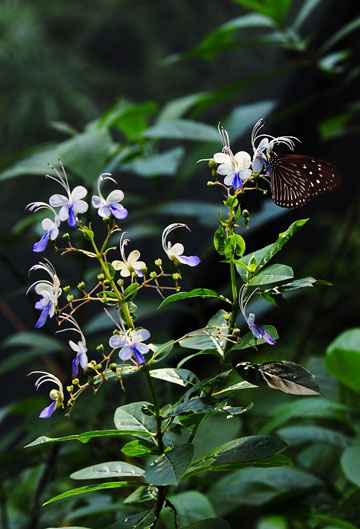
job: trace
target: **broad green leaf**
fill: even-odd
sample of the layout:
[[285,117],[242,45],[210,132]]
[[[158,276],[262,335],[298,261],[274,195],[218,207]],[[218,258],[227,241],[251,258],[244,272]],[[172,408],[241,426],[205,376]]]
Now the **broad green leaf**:
[[189,385],[193,385],[199,382],[198,378],[195,374],[190,371],[186,369],[168,368],[164,368],[160,369],[150,370],[150,375],[155,378],[176,384],[184,387]]
[[174,343],[172,339],[169,341],[162,344],[149,344],[150,351],[151,350],[154,354],[153,353],[153,358],[151,361],[156,363],[157,362],[164,360],[171,352],[173,348]]
[[112,126],[116,126],[120,128],[130,140],[137,141],[140,139],[143,132],[148,127],[148,121],[150,116],[156,113],[157,109],[157,103],[151,101],[134,104],[129,105],[119,114],[117,118],[112,120]]
[[206,327],[189,333],[186,338],[182,339],[179,343],[181,347],[199,350],[213,349],[217,350],[219,355],[223,356],[223,349],[226,341],[225,338],[228,333],[228,324],[224,317],[228,313],[223,310],[219,310],[209,321]]
[[184,155],[185,150],[181,147],[176,147],[176,148],[157,154],[152,155],[145,158],[136,158],[130,162],[122,165],[118,168],[123,172],[131,172],[143,177],[156,177],[162,175],[174,176],[177,172]]
[[333,341],[327,348],[324,362],[326,369],[342,383],[346,386],[360,393],[360,328],[355,328],[344,332]]
[[240,421],[228,420],[224,414],[217,414],[206,417],[206,419],[201,422],[197,429],[196,434],[192,442],[194,444],[195,452],[194,456],[197,458],[219,445],[224,443],[239,436],[241,428]]
[[287,292],[295,290],[302,288],[312,287],[316,284],[326,284],[330,286],[332,284],[325,282],[323,282],[312,277],[306,277],[296,280],[294,280],[278,287],[278,290],[283,293],[283,292]]
[[214,403],[208,402],[206,398],[195,397],[185,402],[172,407],[168,410],[166,415],[169,417],[174,417],[191,413],[196,414],[204,414],[209,413],[215,411]]
[[351,442],[350,438],[341,432],[328,428],[322,426],[302,424],[301,426],[290,426],[282,428],[277,431],[277,434],[281,437],[290,445],[297,445],[307,443],[325,443],[342,448],[346,448]]
[[[235,351],[244,349],[257,346],[266,343],[263,338],[255,339],[252,333],[246,333],[245,335],[241,336],[240,343],[232,347],[228,352],[229,354]],[[275,340],[279,338],[277,331],[274,326],[268,325],[262,325],[262,328],[268,332]]]
[[240,257],[244,254],[246,246],[243,237],[237,234],[235,234],[227,238],[225,245],[224,252],[226,259],[230,259]]
[[123,500],[123,504],[131,504],[142,503],[151,501],[152,502],[156,501],[157,497],[157,487],[149,486],[145,486],[141,486],[136,489],[128,496]]
[[225,470],[231,468],[236,468],[235,465],[246,463],[254,462],[274,456],[286,448],[286,443],[277,438],[269,436],[248,436],[228,442],[215,448],[193,462],[186,475],[192,475],[208,471]]
[[184,114],[194,106],[201,102],[205,99],[206,100],[211,94],[207,92],[199,92],[169,101],[160,112],[157,117],[156,123],[162,123],[167,121],[171,121],[175,119],[182,118]]
[[341,460],[341,467],[344,473],[349,480],[360,488],[360,444],[356,443],[346,449],[342,455]]
[[281,516],[265,516],[260,519],[257,526],[256,525],[256,529],[288,529],[286,518]]
[[215,249],[219,254],[220,255],[224,255],[225,251],[226,238],[226,234],[223,226],[221,224],[216,231],[214,235],[214,239],[213,240]]
[[227,521],[224,520],[220,518],[208,518],[194,522],[189,525],[183,526],[182,529],[231,529],[231,528]]
[[255,11],[270,18],[276,23],[280,25],[284,24],[287,14],[293,0],[235,0],[235,2],[242,5],[247,8]]
[[191,140],[196,141],[214,142],[219,143],[219,135],[216,128],[206,124],[184,119],[175,119],[175,120],[163,122],[155,125],[144,132],[144,136],[148,138],[159,139]]
[[[189,491],[182,492],[178,494],[169,496],[169,500],[176,509],[179,526],[182,528],[188,524],[208,518],[212,518],[216,516],[214,509],[206,495],[194,490],[187,490]],[[161,515],[167,526],[170,529],[174,528],[174,516],[170,509],[163,509]]]
[[286,265],[276,264],[272,264],[267,267],[258,273],[251,279],[247,282],[249,286],[257,286],[268,285],[276,283],[285,281],[294,277],[294,274],[292,268]]
[[343,414],[348,411],[348,407],[339,403],[331,401],[323,397],[308,397],[307,399],[293,400],[287,403],[272,408],[271,413],[273,417],[270,421],[261,428],[261,433],[266,434],[277,428],[291,419],[299,418],[301,419],[308,418],[329,419],[342,420]]
[[[248,265],[251,258],[254,254],[256,259],[257,265],[257,271],[259,271],[268,263],[299,230],[303,226],[308,222],[309,218],[298,220],[292,223],[286,231],[279,234],[278,239],[274,243],[267,246],[251,254],[244,256],[241,260],[244,264]],[[246,278],[246,271],[238,266],[238,271],[242,278]]]
[[348,522],[338,518],[331,516],[318,514],[314,514],[311,516],[311,520],[325,522],[331,525],[325,527],[325,529],[358,529],[358,527]]
[[117,429],[125,433],[136,435],[142,434],[140,436],[153,437],[156,431],[156,425],[154,415],[145,415],[142,409],[153,406],[147,402],[135,402],[117,408],[114,417],[114,424]]
[[2,171],[0,175],[0,180],[4,180],[22,175],[45,175],[48,171],[48,163],[56,164],[59,157],[58,145],[46,145],[39,147],[34,152],[33,150],[28,153],[24,153],[25,157],[13,163],[9,168]]
[[141,513],[129,515],[130,514],[122,514],[117,517],[117,521],[104,529],[149,529],[155,518],[155,515],[153,511],[146,511]]
[[125,432],[117,430],[94,430],[96,431],[83,432],[85,433],[53,438],[42,436],[38,437],[37,439],[30,443],[25,446],[25,448],[31,447],[44,444],[58,442],[77,440],[85,445],[90,439],[100,437],[114,437],[126,435],[130,434],[126,430]]
[[231,393],[246,389],[253,389],[257,387],[257,386],[246,381],[243,381],[236,384],[230,386],[214,393],[211,395],[217,397],[215,396],[221,395],[224,393]]
[[145,480],[149,483],[159,486],[178,485],[190,464],[193,457],[194,449],[192,444],[187,443],[187,444],[177,446],[176,448],[163,454],[150,465],[145,473]]
[[59,145],[59,155],[66,169],[74,172],[83,178],[86,183],[90,184],[94,182],[98,176],[104,169],[106,161],[110,154],[112,142],[111,138],[106,129],[101,130],[96,130],[80,134]]
[[87,467],[75,472],[69,476],[73,479],[78,480],[97,479],[118,477],[116,478],[133,477],[138,477],[144,475],[144,470],[138,467],[122,461],[109,461],[111,462],[101,463]]
[[320,389],[313,375],[307,370],[301,366],[291,361],[282,361],[268,362],[261,364],[252,364],[249,362],[239,362],[233,361],[234,367],[241,377],[252,384],[282,391],[283,392],[298,395],[320,395]]
[[122,447],[121,452],[126,455],[130,457],[137,457],[154,454],[159,454],[156,448],[154,445],[138,439],[137,440],[131,441],[127,443]]
[[128,487],[140,486],[141,484],[140,482],[130,481],[118,481],[116,482],[108,482],[76,488],[65,492],[52,498],[44,503],[43,502],[43,506],[44,506],[59,500],[68,498],[77,495],[85,493],[90,492],[107,489],[121,488]]
[[216,298],[224,300],[226,298],[215,291],[210,289],[202,288],[196,288],[191,291],[187,292],[180,292],[169,296],[162,301],[158,308],[160,309],[170,303],[175,301],[197,297],[206,298]]

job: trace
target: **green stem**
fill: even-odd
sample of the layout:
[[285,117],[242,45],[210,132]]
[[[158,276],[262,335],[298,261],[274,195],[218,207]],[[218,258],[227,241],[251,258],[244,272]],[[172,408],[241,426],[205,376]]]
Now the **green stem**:
[[156,437],[158,448],[159,454],[164,454],[163,435],[161,425],[162,420],[161,417],[159,404],[148,366],[146,364],[142,369],[145,376],[146,380],[150,393],[155,412],[156,426]]

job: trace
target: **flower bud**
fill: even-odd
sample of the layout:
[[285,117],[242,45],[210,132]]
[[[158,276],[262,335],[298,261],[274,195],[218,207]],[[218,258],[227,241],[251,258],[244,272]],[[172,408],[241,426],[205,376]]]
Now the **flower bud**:
[[150,277],[151,279],[155,279],[157,277],[157,273],[154,271],[150,273]]
[[181,275],[178,273],[174,273],[172,276],[173,280],[176,281],[180,279],[181,279]]
[[95,365],[97,371],[102,371],[103,369],[103,368],[102,364],[98,363],[97,365],[96,363],[96,367]]
[[217,168],[217,164],[215,160],[214,159],[211,159],[210,161],[209,159],[208,166],[210,169],[215,169]]
[[70,294],[66,296],[66,300],[70,303],[74,300],[74,296],[71,294]]
[[94,375],[95,367],[93,363],[93,361],[91,361],[85,366],[84,371],[85,375],[90,376],[88,375],[92,376]]
[[121,287],[124,285],[124,281],[123,279],[119,279],[118,281],[117,279],[117,284],[120,288]]
[[78,385],[79,383],[79,379],[78,378],[74,378],[72,381],[73,386],[74,385]]
[[230,314],[229,313],[225,313],[223,316],[223,317],[225,320],[229,320],[230,318]]
[[110,220],[110,217],[103,217],[102,219],[105,224],[108,224]]
[[162,259],[158,258],[160,259],[156,259],[155,261],[155,265],[159,267],[163,266],[162,265]]
[[212,181],[208,181],[206,185],[209,187],[213,186],[214,184],[214,182]]
[[96,348],[96,351],[102,353],[104,351],[104,347],[103,344],[99,344]]
[[69,393],[71,393],[73,391],[74,387],[73,385],[68,385],[66,388]]
[[109,369],[114,372],[116,373],[117,368],[117,364],[116,363],[112,363],[109,365]]
[[64,233],[61,238],[65,240],[70,239],[70,237],[69,233]]
[[233,331],[234,336],[235,335],[240,333],[240,329],[238,328],[234,328]]
[[218,174],[217,170],[213,169],[215,170],[212,170],[211,174],[214,179],[217,179],[218,175]]
[[103,281],[105,278],[104,274],[101,273],[97,275],[97,279],[100,281]]
[[64,293],[68,294],[70,291],[71,287],[68,285],[66,286],[64,286],[63,289]]
[[85,290],[85,283],[86,282],[82,281],[78,283],[77,288],[78,290],[83,291]]
[[242,211],[242,215],[244,222],[245,225],[247,226],[249,222],[249,211],[245,209],[245,210]]

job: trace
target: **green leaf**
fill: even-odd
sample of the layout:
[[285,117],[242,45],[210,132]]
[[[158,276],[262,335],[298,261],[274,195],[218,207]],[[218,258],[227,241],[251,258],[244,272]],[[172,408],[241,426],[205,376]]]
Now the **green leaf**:
[[225,246],[224,253],[226,259],[230,259],[235,258],[235,256],[241,257],[244,254],[246,246],[243,237],[237,234],[235,234],[227,238]]
[[277,428],[291,419],[299,418],[301,419],[308,418],[329,419],[342,420],[344,412],[348,411],[348,407],[339,403],[331,401],[323,397],[308,397],[307,399],[293,400],[292,401],[272,408],[271,414],[274,418],[261,428],[261,433],[266,434]]
[[[179,526],[182,529],[185,524],[185,526],[196,521],[214,517],[216,516],[214,509],[206,495],[194,490],[188,490],[188,491],[179,493],[179,494],[169,496],[169,500],[176,510]],[[167,528],[173,528],[174,524],[174,514],[168,509],[163,509],[161,516],[165,520]]]
[[[137,282],[134,282],[125,289],[123,296],[123,300],[127,302],[133,300],[136,294],[139,287],[139,286]],[[108,296],[108,292],[104,293]]]
[[[318,282],[315,278],[311,277],[307,277],[296,280],[294,280],[281,286],[277,287],[280,292],[287,292],[295,290],[302,288],[312,287]],[[319,281],[320,285],[321,284],[323,283]]]
[[186,338],[182,339],[179,343],[181,347],[199,350],[213,349],[217,350],[219,355],[223,356],[223,349],[226,342],[225,338],[228,333],[228,323],[223,317],[229,313],[221,309],[210,319],[206,327],[189,333]]
[[[284,450],[287,446],[285,442],[275,437],[267,436],[248,436],[231,441],[217,447],[196,460],[189,469],[186,474],[188,476],[208,471],[226,470],[240,466],[250,466],[248,463],[260,462],[273,456]],[[269,461],[263,461],[266,466]],[[278,461],[282,461],[281,457]]]
[[117,517],[117,521],[104,529],[148,529],[154,521],[155,515],[153,511],[146,511],[139,514],[135,514],[131,515],[127,514],[122,514]]
[[121,452],[126,455],[130,457],[137,457],[154,454],[158,454],[156,447],[152,444],[136,439],[138,440],[131,441],[127,443],[122,447]]
[[318,514],[314,514],[311,516],[311,520],[318,521],[326,522],[330,524],[331,524],[331,526],[327,526],[327,529],[358,529],[358,527],[348,522],[338,518],[331,516]]
[[118,115],[111,120],[111,126],[116,126],[121,129],[130,140],[137,141],[141,138],[143,131],[147,128],[149,117],[156,113],[158,107],[156,103],[152,101],[148,101],[142,103],[127,105],[118,113]]
[[248,286],[259,286],[272,284],[285,281],[294,277],[294,274],[292,268],[286,265],[277,264],[273,264],[256,274],[253,278],[248,281]]
[[282,391],[283,392],[298,395],[320,395],[320,389],[313,375],[307,370],[301,366],[291,361],[277,361],[273,362],[268,362],[261,364],[252,364],[249,362],[242,362],[238,363],[234,362],[234,367],[241,377],[252,384]]
[[187,292],[180,292],[169,296],[162,301],[158,308],[160,309],[168,304],[179,300],[197,297],[206,298],[211,298],[226,299],[214,290],[203,288],[196,288],[191,291]]
[[17,161],[8,168],[1,172],[0,176],[0,180],[4,180],[23,175],[44,175],[48,170],[48,163],[56,164],[59,157],[58,145],[43,145],[45,146],[38,147],[24,158]]
[[345,331],[341,334],[328,346],[324,362],[326,369],[342,383],[346,386],[357,392],[360,392],[360,328],[356,328]]
[[186,362],[194,358],[195,357],[202,355],[210,355],[219,357],[218,356],[218,351],[216,350],[206,349],[193,354],[189,355],[185,357],[177,364],[177,368],[181,368]]
[[76,488],[77,489],[72,489],[54,497],[42,504],[44,506],[59,500],[68,498],[77,495],[85,493],[90,492],[107,489],[122,488],[127,487],[140,486],[141,484],[140,482],[130,481],[120,481],[115,482],[108,482]]
[[108,131],[104,130],[96,130],[80,134],[59,145],[59,155],[66,169],[74,172],[83,178],[84,181],[88,184],[94,183],[98,176],[104,169],[106,161],[110,154],[112,141]]
[[122,461],[109,461],[111,462],[101,463],[87,467],[75,472],[70,475],[71,479],[79,480],[109,478],[138,477],[144,475],[144,470],[138,467]]
[[360,444],[356,443],[346,449],[342,455],[341,460],[341,467],[344,473],[349,480],[360,488]]
[[90,439],[100,437],[115,437],[119,436],[128,435],[127,431],[123,432],[118,430],[94,430],[96,431],[83,432],[85,433],[53,438],[42,436],[38,437],[37,439],[30,443],[24,447],[27,448],[39,445],[50,443],[68,441],[76,440],[84,444],[86,444]]
[[161,369],[151,370],[150,375],[155,378],[176,384],[184,387],[186,386],[193,385],[199,382],[198,377],[192,372],[186,369],[168,368],[163,368]]
[[166,415],[169,417],[174,417],[191,413],[196,414],[204,414],[215,411],[216,409],[213,404],[207,401],[206,398],[195,397],[185,402],[172,407],[168,410]]
[[157,488],[152,486],[141,486],[136,489],[127,497],[123,501],[124,504],[131,504],[142,503],[152,501],[152,502],[156,501],[157,497]]
[[[299,230],[303,226],[307,223],[309,219],[307,218],[298,220],[292,223],[286,231],[279,234],[278,239],[274,243],[267,246],[251,254],[244,256],[241,260],[244,264],[248,265],[251,258],[255,255],[256,260],[257,264],[256,270],[259,271],[268,263]],[[245,276],[245,271],[238,267],[239,274],[244,278]]]
[[181,147],[176,147],[176,148],[157,154],[152,155],[145,158],[136,158],[130,162],[120,166],[120,170],[123,172],[131,172],[140,176],[149,178],[162,175],[171,176],[176,175],[181,162],[184,156],[185,150]]
[[126,432],[133,435],[139,435],[149,437],[154,437],[156,430],[156,424],[154,416],[150,415],[145,415],[143,412],[144,407],[147,408],[152,406],[150,403],[141,401],[129,404],[119,407],[115,410],[114,421],[115,427],[120,431],[124,433]]
[[231,529],[231,528],[227,521],[224,520],[220,518],[208,518],[194,522],[189,525],[183,526],[182,529]]
[[183,445],[178,446],[172,450],[163,454],[149,466],[145,473],[145,480],[149,483],[159,486],[178,485],[191,462],[193,457],[194,449],[192,444],[187,443]]
[[346,448],[351,442],[350,438],[341,432],[328,428],[320,426],[303,424],[300,426],[290,426],[282,428],[277,431],[277,434],[281,437],[290,445],[295,446],[306,443],[324,443],[343,448]]
[[360,15],[346,24],[331,36],[323,45],[320,50],[320,54],[324,54],[341,40],[354,31],[358,30],[360,26]]
[[268,17],[278,24],[283,25],[289,9],[293,0],[235,0],[235,2],[242,5],[247,8],[255,11],[264,15]]
[[295,18],[295,20],[292,26],[293,31],[298,31],[302,25],[311,14],[315,8],[319,5],[322,0],[304,0]]
[[154,353],[152,362],[153,361],[155,363],[163,360],[169,355],[173,348],[174,343],[173,340],[171,340],[162,344],[149,344],[149,346],[150,350]]
[[156,122],[160,123],[173,120],[179,118],[183,117],[184,114],[194,106],[211,96],[208,92],[197,92],[199,93],[190,94],[186,96],[169,101],[160,112],[157,117]]
[[213,240],[215,249],[219,254],[220,255],[224,255],[225,251],[226,237],[225,229],[221,224],[216,231],[214,235],[214,239]]
[[214,142],[219,143],[219,135],[216,128],[203,123],[201,123],[189,120],[180,119],[176,119],[171,121],[168,121],[155,125],[144,132],[144,136],[148,138],[159,139],[191,140],[196,141]]

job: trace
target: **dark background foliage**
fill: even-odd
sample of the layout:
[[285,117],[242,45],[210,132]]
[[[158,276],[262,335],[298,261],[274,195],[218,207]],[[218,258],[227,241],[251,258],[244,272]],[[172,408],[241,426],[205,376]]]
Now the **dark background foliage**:
[[[60,462],[57,450],[24,452],[22,445],[39,435],[48,434],[49,425],[37,420],[37,412],[44,399],[34,396],[32,382],[24,376],[32,369],[49,369],[68,379],[70,356],[31,334],[35,320],[32,297],[26,298],[27,270],[36,260],[31,250],[37,228],[23,211],[26,203],[47,198],[53,189],[42,177],[47,170],[45,155],[42,170],[10,171],[30,155],[56,146],[116,105],[138,104],[130,118],[130,127],[123,121],[111,132],[120,149],[134,149],[121,159],[127,163],[181,146],[186,153],[174,175],[153,172],[145,177],[108,157],[100,170],[111,169],[128,198],[129,236],[148,259],[160,256],[159,235],[163,226],[174,221],[191,223],[192,235],[184,235],[185,244],[202,257],[202,266],[183,277],[186,290],[198,286],[219,289],[229,288],[224,265],[218,263],[211,242],[216,223],[216,206],[223,199],[218,189],[205,187],[210,175],[205,164],[196,165],[197,159],[209,157],[220,148],[216,143],[159,137],[152,140],[144,133],[173,102],[183,97],[184,112],[174,116],[215,126],[221,119],[234,137],[234,150],[250,150],[250,132],[253,122],[267,114],[266,130],[275,136],[289,133],[302,139],[297,151],[334,162],[344,173],[344,184],[339,190],[315,200],[300,210],[281,210],[259,195],[245,196],[244,205],[251,212],[249,229],[245,233],[248,253],[269,243],[295,219],[310,217],[310,221],[285,250],[282,260],[296,269],[297,278],[309,275],[331,281],[335,287],[316,287],[289,299],[286,305],[277,308],[264,304],[257,308],[258,319],[276,326],[281,338],[276,349],[276,359],[286,358],[310,364],[322,374],[321,359],[328,344],[342,331],[358,325],[359,308],[359,210],[357,160],[360,109],[358,51],[360,23],[357,1],[303,1],[157,0],[52,1],[3,0],[0,7],[0,77],[2,213],[0,255],[2,265],[0,307],[3,316],[2,413],[4,417],[2,507],[4,529],[54,526],[70,516],[71,506],[82,507],[90,505],[70,503],[63,517],[60,507],[38,509],[44,499],[70,486],[64,476],[92,459],[118,457],[118,448],[112,443],[89,444],[85,447],[64,447]],[[305,527],[295,502],[300,497],[290,490],[272,502],[240,502],[227,511],[235,527],[240,516],[244,528],[271,529]],[[153,315],[156,305],[152,299],[145,300],[142,323],[151,329],[159,342],[205,324],[216,309],[214,302],[190,302],[175,307],[166,317]],[[79,403],[70,423],[59,417],[52,420],[51,433],[58,436],[90,427],[111,427],[113,410],[124,398],[119,388],[107,388],[95,399],[89,394]],[[287,400],[261,391],[251,396],[256,409],[243,419],[244,434],[257,432],[273,407]],[[319,468],[329,488],[320,489],[318,503],[323,507],[353,490],[338,486],[342,478],[336,469],[333,475]],[[56,260],[66,283],[78,281],[79,274],[91,272],[65,258]],[[93,347],[106,338],[107,329],[95,323],[91,343]],[[274,359],[274,349],[267,347],[260,353],[251,353],[251,360],[264,361]],[[74,181],[94,185],[97,171],[92,175],[74,171]],[[268,25],[250,21],[243,28],[238,17],[267,15]],[[112,522],[112,513],[84,522],[95,528]],[[145,397],[133,378],[128,384],[130,398]],[[193,362],[192,369],[206,375],[212,362]],[[260,525],[265,516],[286,516],[270,525]],[[322,454],[323,465],[336,459],[336,453]],[[42,336],[52,338],[55,327],[49,326]],[[313,510],[309,496],[304,498],[304,509]],[[171,390],[164,389],[164,403]],[[205,483],[198,483],[199,490],[206,490]],[[349,520],[356,524],[351,508]],[[17,493],[11,494],[15,482]]]

